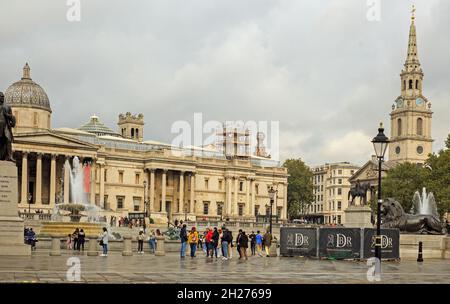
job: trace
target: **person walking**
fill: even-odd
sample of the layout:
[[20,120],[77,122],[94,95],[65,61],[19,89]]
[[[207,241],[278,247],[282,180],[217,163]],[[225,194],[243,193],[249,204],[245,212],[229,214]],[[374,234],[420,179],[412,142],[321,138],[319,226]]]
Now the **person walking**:
[[137,235],[138,247],[138,254],[144,254],[143,248],[144,238],[145,238],[144,231],[142,230],[140,230],[138,236]]
[[256,236],[253,230],[249,236],[248,236],[250,240],[251,250],[251,255],[253,256],[255,255],[256,243]]
[[85,238],[85,234],[83,229],[80,229],[79,234],[78,232],[78,237],[77,250],[80,251],[80,247],[83,252],[84,250]]
[[148,240],[149,244],[150,252],[154,254],[156,249],[156,237],[155,232],[154,230],[150,230],[152,231],[148,233]]
[[266,255],[266,257],[269,257],[270,248],[272,239],[272,235],[270,233],[268,229],[264,236],[264,244]]
[[242,229],[239,229],[238,236],[237,234],[236,240],[237,250],[239,255],[239,259],[243,258],[242,257],[240,249],[240,238],[242,234]]
[[248,260],[247,254],[248,242],[248,237],[245,233],[245,231],[242,231],[240,235],[239,239],[240,259],[245,258],[245,260]]
[[228,260],[229,243],[232,241],[232,237],[230,233],[227,228],[224,228],[223,230],[223,234],[221,240],[223,255],[223,260]]
[[212,234],[212,248],[211,257],[213,257],[213,252],[217,260],[218,257],[218,253],[217,249],[219,242],[219,233],[217,227],[214,227],[214,230]]
[[197,248],[198,242],[199,237],[195,227],[192,227],[190,233],[189,231],[188,240],[190,246],[191,254],[190,252],[191,258],[193,258],[195,257],[195,253]]
[[228,243],[228,256],[226,256],[230,259],[232,259],[232,249],[234,246],[233,242],[233,238],[232,231],[231,231],[227,229],[227,230],[229,234],[230,241]]
[[262,256],[262,249],[263,239],[262,235],[261,235],[259,230],[258,230],[255,238],[257,251],[258,255],[258,256]]
[[183,225],[180,231],[180,235],[181,245],[180,256],[183,260],[185,258],[186,250],[186,248],[188,240],[186,224],[183,224]]
[[101,255],[99,256],[103,256],[106,257],[108,253],[108,243],[109,238],[107,228],[105,227],[103,227],[103,231],[100,237],[101,238],[100,242],[100,246],[101,244],[103,250]]
[[73,250],[77,250],[78,244],[78,238],[79,228],[76,228],[72,235],[73,243]]
[[209,257],[213,258],[213,242],[212,238],[213,236],[213,232],[211,228],[209,228],[206,234],[205,239],[206,246],[207,250],[207,255],[208,259]]

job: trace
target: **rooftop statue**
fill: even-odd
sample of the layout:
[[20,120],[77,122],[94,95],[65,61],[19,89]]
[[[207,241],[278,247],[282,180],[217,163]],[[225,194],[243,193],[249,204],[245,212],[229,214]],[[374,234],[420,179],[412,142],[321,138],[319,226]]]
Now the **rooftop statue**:
[[12,146],[13,138],[12,128],[14,128],[16,124],[16,120],[13,114],[10,106],[4,103],[5,99],[4,93],[0,92],[0,160],[16,162],[13,158]]

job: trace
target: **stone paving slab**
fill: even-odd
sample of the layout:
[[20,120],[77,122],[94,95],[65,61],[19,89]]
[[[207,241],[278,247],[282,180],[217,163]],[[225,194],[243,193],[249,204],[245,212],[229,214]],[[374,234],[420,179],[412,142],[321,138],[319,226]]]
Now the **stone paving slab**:
[[[370,283],[367,279],[368,266],[365,261],[344,261],[278,257],[277,258],[251,257],[246,261],[238,260],[235,256],[232,260],[208,259],[200,253],[195,259],[188,258],[181,260],[175,253],[160,257],[149,255],[125,257],[118,253],[112,253],[107,257],[89,257],[85,255],[76,255],[80,262],[81,282],[88,283],[151,283],[206,283],[221,284],[258,283],[286,283],[290,284],[333,283],[341,284],[348,283]],[[0,282],[34,282],[53,283],[70,282],[66,276],[68,268],[67,261],[72,255],[68,254],[52,257],[45,253],[37,251],[30,257],[1,257],[0,262]],[[382,262],[382,283],[450,283],[450,262],[446,260],[427,260],[421,264],[414,261]]]

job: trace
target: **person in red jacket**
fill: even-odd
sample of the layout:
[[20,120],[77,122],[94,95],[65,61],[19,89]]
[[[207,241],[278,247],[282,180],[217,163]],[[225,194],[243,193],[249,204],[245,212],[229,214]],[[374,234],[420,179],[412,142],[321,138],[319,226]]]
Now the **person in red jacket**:
[[213,238],[213,233],[212,229],[209,228],[207,233],[205,237],[206,246],[207,250],[207,257],[213,257],[213,243],[212,236]]

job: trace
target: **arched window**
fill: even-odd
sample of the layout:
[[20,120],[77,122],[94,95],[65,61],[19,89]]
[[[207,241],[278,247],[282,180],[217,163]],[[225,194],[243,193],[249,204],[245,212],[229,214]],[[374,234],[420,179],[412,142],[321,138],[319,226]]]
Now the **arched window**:
[[413,89],[413,80],[409,80],[409,89]]
[[399,118],[397,121],[397,135],[400,136],[402,135],[402,120]]
[[131,131],[131,138],[134,138],[134,128],[132,128]]
[[417,135],[423,135],[423,120],[422,118],[418,118],[417,121]]
[[419,80],[416,80],[416,89],[419,89]]
[[403,83],[403,90],[406,90],[406,80],[404,80]]
[[139,138],[139,129],[136,129],[135,135],[136,133],[136,138]]

